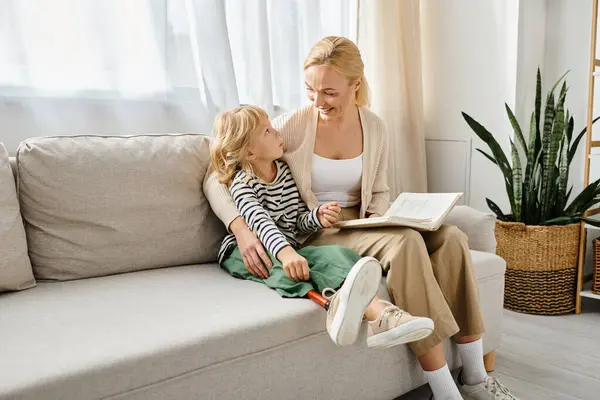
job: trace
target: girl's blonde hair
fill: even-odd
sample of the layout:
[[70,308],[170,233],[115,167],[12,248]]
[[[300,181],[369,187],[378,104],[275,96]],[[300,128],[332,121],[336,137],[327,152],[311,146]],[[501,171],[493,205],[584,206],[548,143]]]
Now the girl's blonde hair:
[[355,103],[360,107],[368,107],[370,104],[370,98],[369,87],[364,72],[364,66],[359,49],[352,41],[344,37],[333,36],[329,36],[324,38],[314,45],[310,51],[304,63],[304,70],[315,65],[323,65],[328,66],[345,76],[353,84],[362,77],[362,82],[358,90],[355,95]]
[[217,115],[213,125],[213,133],[215,137],[210,150],[212,166],[216,173],[220,182],[229,185],[239,170],[244,170],[249,173],[253,172],[250,164],[247,159],[248,150],[252,139],[252,135],[268,117],[268,114],[261,108],[254,106],[241,106],[228,111],[224,111]]

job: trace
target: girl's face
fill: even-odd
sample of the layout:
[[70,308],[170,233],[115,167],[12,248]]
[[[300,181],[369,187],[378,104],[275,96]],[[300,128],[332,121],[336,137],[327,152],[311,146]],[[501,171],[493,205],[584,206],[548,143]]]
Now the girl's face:
[[308,98],[319,111],[321,119],[328,121],[339,119],[346,111],[351,110],[355,103],[355,97],[362,80],[351,82],[343,75],[328,66],[319,65],[315,65],[305,69],[305,85]]
[[267,118],[253,134],[248,156],[250,161],[264,161],[271,162],[282,157],[284,150],[283,145],[283,141],[280,134],[272,127],[270,122]]

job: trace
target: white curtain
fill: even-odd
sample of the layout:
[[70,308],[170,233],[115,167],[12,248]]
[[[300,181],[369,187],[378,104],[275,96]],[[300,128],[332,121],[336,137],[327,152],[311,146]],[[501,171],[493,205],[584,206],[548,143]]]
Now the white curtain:
[[10,0],[0,0],[0,139],[13,153],[19,141],[28,137],[52,134],[124,134],[185,131],[210,132],[213,117],[218,111],[241,104],[257,104],[273,114],[300,106],[305,102],[302,77],[302,62],[311,46],[325,35],[341,35],[353,38],[356,31],[356,2],[345,0]]
[[427,186],[422,80],[419,0],[361,0],[359,11],[358,44],[365,60],[365,73],[371,86],[372,102],[372,110],[387,122],[390,139],[388,178],[392,199],[402,191],[415,192],[427,192]]

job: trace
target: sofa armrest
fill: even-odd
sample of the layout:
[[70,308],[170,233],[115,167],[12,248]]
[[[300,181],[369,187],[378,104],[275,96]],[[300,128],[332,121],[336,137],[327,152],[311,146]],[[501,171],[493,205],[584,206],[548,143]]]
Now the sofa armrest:
[[494,214],[490,213],[485,213],[474,209],[468,206],[456,206],[448,215],[445,223],[455,225],[468,236],[469,249],[491,253],[496,253],[495,224],[496,218]]

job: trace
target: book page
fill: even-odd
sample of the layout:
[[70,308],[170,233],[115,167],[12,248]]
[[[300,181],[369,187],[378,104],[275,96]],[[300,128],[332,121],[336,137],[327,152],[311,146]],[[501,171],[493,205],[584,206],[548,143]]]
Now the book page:
[[460,193],[401,193],[385,214],[387,216],[394,216],[410,220],[427,222],[436,220],[443,217],[449,209],[461,195]]

